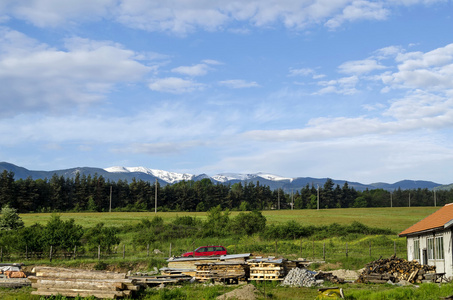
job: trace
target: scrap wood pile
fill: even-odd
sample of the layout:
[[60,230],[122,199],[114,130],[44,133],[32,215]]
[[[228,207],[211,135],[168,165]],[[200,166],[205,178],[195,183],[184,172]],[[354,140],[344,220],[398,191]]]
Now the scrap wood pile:
[[326,272],[318,271],[320,272],[316,273],[315,278],[317,280],[323,280],[328,281],[332,283],[344,283],[344,279],[342,278],[340,278],[330,272]]
[[256,258],[246,261],[250,269],[250,280],[283,280],[284,278],[292,269],[304,267],[306,263],[305,261],[290,261],[282,258],[278,259],[272,258]]
[[27,277],[25,273],[20,268],[24,265],[20,263],[1,263],[0,266],[0,275],[3,275],[7,277],[5,278],[25,278]]
[[90,271],[78,269],[59,268],[47,267],[36,267],[33,271],[37,275],[28,277],[32,283],[32,287],[38,289],[31,294],[44,296],[59,295],[70,297],[88,297],[93,296],[99,298],[107,298],[111,299],[127,297],[131,296],[132,291],[138,290],[140,286],[136,284],[135,279],[126,279],[126,273],[119,273],[103,271]]
[[232,280],[237,281],[239,280],[244,281],[248,279],[249,273],[249,268],[246,262],[212,262],[210,263],[197,263],[196,266],[197,270],[196,272],[195,279],[202,281],[212,280],[219,281],[223,281]]
[[435,266],[422,265],[416,261],[408,261],[402,258],[398,258],[394,255],[386,259],[379,259],[368,264],[366,266],[363,272],[359,276],[356,282],[361,283],[385,283],[389,281],[395,282],[403,280],[413,283],[420,283],[427,278],[431,278],[430,275],[436,272]]

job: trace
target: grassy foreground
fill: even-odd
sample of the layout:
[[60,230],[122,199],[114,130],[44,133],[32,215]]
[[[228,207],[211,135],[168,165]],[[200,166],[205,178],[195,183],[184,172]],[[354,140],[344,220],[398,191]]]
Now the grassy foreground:
[[[335,223],[345,225],[356,221],[371,227],[391,229],[395,233],[400,232],[436,211],[440,207],[399,207],[394,208],[325,209],[317,210],[295,210],[263,211],[262,214],[266,217],[268,225],[285,223],[292,220],[304,225],[327,225]],[[332,267],[336,261],[339,268],[355,268],[359,265],[363,266],[364,261],[374,260],[382,254],[387,257],[393,253],[393,240],[398,241],[400,251],[405,251],[405,239],[392,236],[358,236],[351,240],[340,238],[331,238],[321,241],[301,240],[279,241],[278,252],[292,259],[299,257],[310,257],[311,253],[319,253],[314,257],[320,258],[325,248],[326,259]],[[347,284],[342,286],[347,299],[439,299],[453,294],[453,284],[436,285],[432,284],[423,284],[419,287],[398,287],[387,284],[381,285]],[[138,224],[143,219],[151,219],[156,215],[162,218],[168,223],[181,216],[190,216],[205,220],[207,213],[195,212],[119,212],[105,213],[59,213],[62,220],[74,219],[76,223],[89,228],[102,221],[107,226],[118,226]],[[235,288],[234,286],[219,286],[187,285],[177,289],[149,290],[139,299],[213,299]],[[297,288],[281,287],[274,283],[256,284],[264,300],[264,294],[267,299],[314,299],[317,294],[317,288]],[[223,238],[219,242],[238,252],[247,252],[253,249],[264,254],[274,255],[275,242],[260,240],[257,236],[234,239]],[[14,290],[0,290],[0,299],[40,299],[40,297],[31,297],[29,288]],[[51,214],[47,213],[20,214],[27,227],[35,223],[45,224],[50,218]],[[160,267],[164,262],[163,257],[148,257],[144,256],[134,258],[145,263],[145,268]],[[173,244],[173,252],[183,252],[195,242],[187,238]],[[85,262],[69,261],[41,262],[35,264],[62,264],[69,267],[80,267]],[[110,261],[106,260],[100,262],[114,266],[126,265],[130,259],[122,260],[120,253],[118,259]],[[151,246],[158,247],[168,254],[167,242]],[[216,239],[196,240],[196,243],[217,243]],[[122,238],[122,243],[130,242],[130,237],[125,234]],[[350,255],[345,259],[345,244]],[[231,212],[230,218],[235,216],[240,212]],[[389,253],[380,253],[381,249],[388,249]],[[372,242],[373,247],[371,254],[368,247]],[[62,297],[55,297],[54,300],[62,300]],[[94,258],[91,263],[98,264]]]

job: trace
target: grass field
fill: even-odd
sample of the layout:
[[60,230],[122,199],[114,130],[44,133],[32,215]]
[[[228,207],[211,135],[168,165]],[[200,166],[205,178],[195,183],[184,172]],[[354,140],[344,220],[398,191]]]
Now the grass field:
[[[282,210],[262,211],[263,215],[267,218],[267,224],[281,224],[291,220],[294,220],[304,225],[326,225],[334,223],[347,224],[357,221],[371,227],[388,228],[396,232],[400,232],[424,218],[440,208],[438,207],[395,207],[393,208],[355,208],[339,209],[301,210]],[[158,212],[157,214],[153,212],[104,212],[102,213],[59,213],[62,220],[73,218],[76,223],[86,227],[90,227],[100,222],[104,223],[108,226],[119,226],[127,224],[134,224],[138,223],[145,218],[152,218],[156,215],[163,218],[165,222],[169,222],[179,216],[190,216],[199,218],[203,220],[207,217],[205,212]],[[27,227],[35,223],[45,224],[50,218],[51,213],[34,213],[20,215]],[[240,212],[231,212],[231,218]]]
[[[268,225],[285,223],[292,220],[304,225],[328,225],[334,223],[348,225],[355,221],[370,227],[391,229],[395,234],[384,236],[373,236],[359,235],[347,238],[338,237],[315,241],[309,239],[278,241],[278,253],[293,260],[299,257],[312,258],[316,260],[325,258],[327,270],[331,268],[358,269],[381,256],[386,257],[392,254],[396,244],[399,256],[405,258],[405,239],[395,235],[436,211],[439,207],[402,207],[396,208],[323,209],[319,210],[295,210],[263,211],[262,214],[266,217]],[[173,253],[179,253],[195,244],[223,243],[229,250],[257,253],[265,255],[273,255],[277,245],[276,241],[266,241],[255,235],[247,237],[223,238],[219,240],[212,238],[194,240],[187,238],[176,241],[166,241],[153,244],[151,249],[157,247],[166,252],[160,256],[147,256],[142,248],[140,257],[136,252],[131,257],[121,258],[120,252],[115,259],[104,257],[101,262],[119,271],[126,266],[130,269],[147,270],[165,264],[164,257],[168,251],[169,242],[173,242]],[[371,285],[349,284],[344,286],[346,299],[437,299],[453,294],[453,288],[451,284],[439,286],[432,284],[424,284],[421,288],[399,287],[388,285]],[[192,216],[205,221],[207,214],[196,212],[127,212],[114,212],[110,213],[58,213],[62,220],[74,219],[76,223],[88,228],[102,222],[108,226],[118,226],[136,224],[143,219],[151,219],[157,215],[167,223],[179,216]],[[149,290],[142,299],[212,299],[235,287],[201,286],[188,285],[179,289]],[[258,289],[262,292],[266,290],[266,299],[314,299],[317,294],[316,288],[296,288],[283,287],[268,283],[268,285],[258,284]],[[81,267],[85,264],[95,266],[100,263],[96,258],[81,260],[64,260],[28,262],[49,265],[72,267]],[[40,299],[30,296],[30,288],[14,290],[0,290],[0,299]],[[27,227],[35,223],[45,224],[51,217],[51,213],[40,213],[38,214],[20,214]],[[126,244],[130,252],[131,235],[124,234],[119,249],[123,249],[121,244]],[[235,216],[240,212],[231,212],[230,218]],[[349,256],[345,257],[345,245],[349,252]],[[322,267],[318,262],[313,268]]]

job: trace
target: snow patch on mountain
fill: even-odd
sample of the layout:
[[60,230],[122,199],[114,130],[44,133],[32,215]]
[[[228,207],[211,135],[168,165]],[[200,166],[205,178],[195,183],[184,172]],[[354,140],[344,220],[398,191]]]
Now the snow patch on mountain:
[[[116,166],[112,167],[106,168],[104,170],[111,173],[132,173],[136,172],[148,174],[158,178],[168,183],[172,183],[179,182],[184,180],[186,181],[193,180],[196,176],[191,174],[171,172],[167,171],[147,168],[142,166],[138,167],[127,167]],[[224,183],[230,181],[236,180],[240,181],[255,180],[258,178],[261,178],[272,181],[292,181],[292,178],[282,177],[277,175],[266,173],[249,174],[229,173],[222,173],[210,177],[214,180],[218,182]],[[205,178],[210,178],[208,176],[204,174]]]
[[185,180],[192,180],[195,176],[191,174],[183,173],[170,172],[162,170],[152,169],[140,166],[141,167],[126,167],[116,166],[114,167],[105,168],[104,170],[111,173],[125,173],[136,172],[143,173],[154,176],[168,183],[173,183]]
[[262,172],[258,173],[257,172],[256,176],[259,177],[272,181],[284,181],[286,180],[291,182],[294,179],[290,178],[284,177],[272,174],[264,173],[260,173]]
[[281,176],[265,173],[249,174],[227,173],[223,173],[212,176],[213,179],[220,182],[225,182],[233,180],[241,180],[239,181],[253,180],[257,178],[258,177],[260,177],[267,180],[276,181],[283,181],[285,180],[292,181],[292,178],[281,177]]

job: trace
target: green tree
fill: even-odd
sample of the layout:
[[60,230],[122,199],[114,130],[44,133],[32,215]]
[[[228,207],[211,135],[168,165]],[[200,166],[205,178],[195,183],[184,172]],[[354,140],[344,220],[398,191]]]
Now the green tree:
[[89,250],[93,250],[100,246],[104,251],[111,252],[113,246],[120,244],[120,239],[117,235],[118,233],[118,229],[114,227],[105,227],[102,221],[86,231],[83,237]]
[[239,234],[251,235],[259,232],[263,231],[266,225],[266,219],[261,212],[257,211],[251,211],[253,212],[246,213],[240,212],[230,223],[230,228],[234,233]]
[[10,207],[9,204],[5,204],[2,208],[1,210],[0,223],[0,229],[3,230],[16,230],[20,228],[24,227],[24,223],[18,214],[16,209]]
[[47,223],[43,231],[43,238],[45,242],[45,246],[49,248],[52,246],[54,251],[58,250],[58,249],[66,251],[72,251],[75,246],[81,246],[80,240],[83,235],[83,227],[79,225],[75,224],[75,222],[72,218],[66,221],[61,220],[60,215],[53,214],[50,219]]

